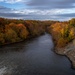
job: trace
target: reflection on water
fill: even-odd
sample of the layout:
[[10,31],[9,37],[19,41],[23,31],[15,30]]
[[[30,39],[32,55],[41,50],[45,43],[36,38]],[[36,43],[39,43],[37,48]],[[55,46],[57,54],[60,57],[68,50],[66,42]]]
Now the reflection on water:
[[54,53],[53,50],[53,42],[51,36],[47,34],[43,35],[37,38],[35,38],[31,40],[24,42],[19,43],[6,46],[0,48],[0,75],[75,75],[75,70],[71,69],[71,64],[67,58],[63,56],[60,56]]

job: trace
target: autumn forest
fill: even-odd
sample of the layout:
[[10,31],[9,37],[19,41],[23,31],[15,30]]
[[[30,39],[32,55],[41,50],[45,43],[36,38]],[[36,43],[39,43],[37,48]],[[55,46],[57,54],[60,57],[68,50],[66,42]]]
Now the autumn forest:
[[22,41],[29,38],[38,36],[45,33],[46,32],[51,33],[53,37],[54,41],[56,45],[56,46],[61,47],[65,46],[66,44],[72,41],[75,37],[75,20],[74,18],[68,21],[61,22],[57,21],[43,21],[29,20],[25,20],[11,19],[0,18],[0,45],[12,43]]
[[[72,20],[66,21],[62,21],[64,22],[58,21],[54,21],[50,20],[46,21],[32,20],[28,20],[16,19],[12,19],[0,18],[0,43],[1,47],[3,45],[11,44],[12,43],[16,43],[27,40],[33,38],[37,37],[38,36],[42,35],[46,33],[51,34],[52,36],[55,47],[53,48],[55,48],[55,52],[58,54],[65,55],[70,59],[74,68],[75,68],[74,56],[75,54],[74,49],[70,50],[72,46],[73,49],[74,45],[75,41],[74,42],[75,36],[75,18],[70,19]],[[69,50],[66,49],[68,48]]]

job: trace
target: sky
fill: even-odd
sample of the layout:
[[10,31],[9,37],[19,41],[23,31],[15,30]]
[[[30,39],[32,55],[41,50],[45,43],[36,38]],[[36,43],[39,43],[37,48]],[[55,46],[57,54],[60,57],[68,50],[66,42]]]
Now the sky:
[[75,0],[0,0],[0,17],[8,18],[15,19],[19,19],[34,20],[56,20],[63,21],[68,20],[75,17]]

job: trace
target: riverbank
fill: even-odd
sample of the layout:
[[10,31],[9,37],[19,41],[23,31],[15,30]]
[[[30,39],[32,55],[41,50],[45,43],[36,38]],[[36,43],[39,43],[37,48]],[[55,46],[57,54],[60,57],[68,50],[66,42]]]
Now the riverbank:
[[48,27],[48,32],[52,35],[55,46],[55,48],[54,49],[57,54],[63,55],[67,57],[68,57],[68,58],[71,62],[72,63],[72,67],[75,68],[75,27],[69,24],[71,23],[68,22],[61,22],[53,24]]
[[12,45],[24,42],[28,42],[26,41],[34,39],[36,38],[45,34],[46,33],[41,33],[40,35],[34,36],[30,36],[27,38],[23,40],[22,39],[18,41],[11,43],[13,42],[9,43],[1,44],[0,47],[2,47]]
[[71,41],[73,42],[68,43],[65,47],[61,48],[55,47],[55,51],[57,54],[64,55],[67,57],[69,57],[67,58],[71,61],[72,65],[72,69],[73,67],[75,70],[75,40]]

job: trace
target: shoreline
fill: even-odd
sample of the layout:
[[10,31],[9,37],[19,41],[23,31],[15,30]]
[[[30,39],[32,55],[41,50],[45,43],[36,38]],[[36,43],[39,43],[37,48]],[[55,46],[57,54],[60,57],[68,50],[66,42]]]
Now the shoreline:
[[[75,50],[66,51],[68,52],[64,53],[66,50],[66,49],[68,45],[70,49],[71,46],[75,46],[73,44],[73,42],[70,43],[64,47],[62,48],[55,47],[57,46],[54,44],[54,48],[53,51],[57,54],[61,56],[64,56],[68,58],[71,63],[71,68],[75,70],[75,55],[74,57],[75,53],[74,51]],[[44,33],[41,34],[37,36],[31,36],[28,38],[24,40],[16,41],[18,42],[8,43],[1,45],[0,46],[1,47],[14,44],[20,43],[25,41],[33,39],[40,36],[46,34]],[[70,54],[74,53],[73,55]],[[54,38],[53,41],[54,43]]]
[[75,68],[72,63],[72,62],[68,56],[67,55],[63,55],[58,53],[54,50],[54,51],[57,55],[64,56],[69,60],[71,64],[71,67],[74,71],[75,69]]
[[38,37],[45,34],[46,33],[42,33],[36,36],[30,36],[27,38],[23,40],[22,39],[18,41],[10,43],[1,44],[0,47],[0,48],[4,46],[15,44],[27,41]]
[[69,46],[70,49],[71,45],[73,45],[72,41],[71,43],[70,43],[66,46],[62,48],[58,48],[55,46],[54,48],[54,52],[59,55],[67,57],[71,63],[71,68],[75,70],[75,57],[74,54],[75,56],[75,51],[73,50],[72,50],[65,52],[67,50],[67,46]]

